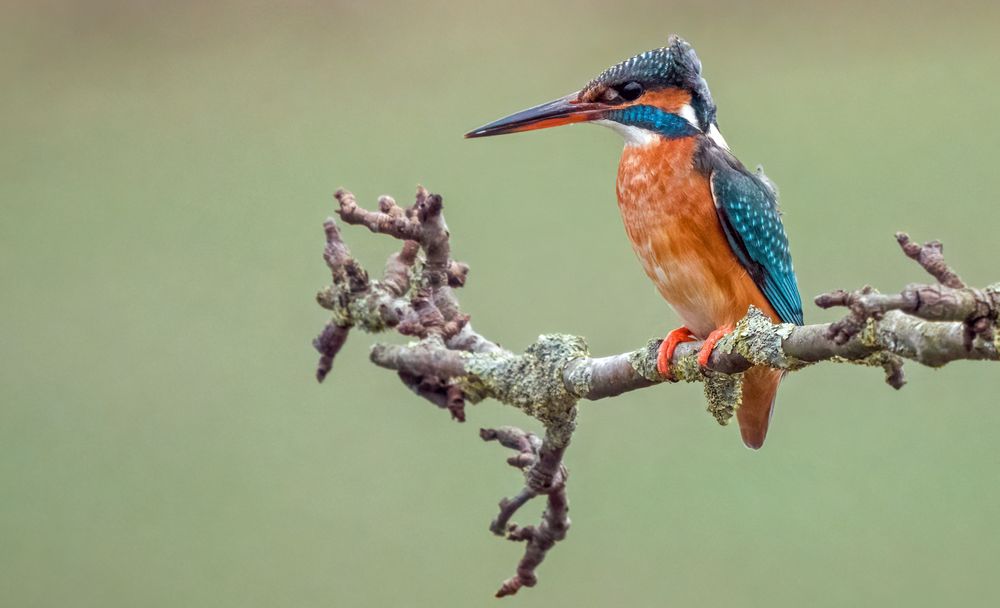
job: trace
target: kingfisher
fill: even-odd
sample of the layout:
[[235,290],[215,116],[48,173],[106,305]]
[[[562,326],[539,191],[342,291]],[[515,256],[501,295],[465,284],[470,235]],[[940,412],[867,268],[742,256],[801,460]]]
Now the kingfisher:
[[[719,129],[716,109],[695,50],[679,36],[671,36],[666,47],[644,52],[606,69],[577,92],[494,121],[466,134],[469,139],[588,122],[610,127],[626,141],[618,169],[616,188],[619,208],[628,238],[645,271],[663,297],[679,315],[685,325],[669,332],[658,349],[657,367],[660,374],[671,380],[670,361],[680,343],[702,340],[697,362],[706,367],[713,348],[754,305],[776,322],[803,325],[802,303],[778,204],[777,190],[760,168],[752,173],[735,157]],[[783,372],[759,365],[744,372],[742,400],[736,414],[744,444],[758,450],[764,442]]]

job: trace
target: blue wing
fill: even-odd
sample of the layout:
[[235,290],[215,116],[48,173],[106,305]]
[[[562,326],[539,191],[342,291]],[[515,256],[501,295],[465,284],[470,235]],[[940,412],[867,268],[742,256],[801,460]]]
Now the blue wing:
[[783,322],[803,325],[802,304],[793,267],[787,238],[777,205],[777,194],[765,177],[751,174],[734,159],[726,159],[732,162],[714,163],[710,178],[716,208],[727,239],[732,249]]

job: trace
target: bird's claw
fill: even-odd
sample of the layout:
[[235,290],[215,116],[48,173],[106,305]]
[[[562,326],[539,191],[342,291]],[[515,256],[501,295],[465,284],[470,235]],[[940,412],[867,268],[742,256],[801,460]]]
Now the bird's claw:
[[657,371],[669,381],[674,382],[676,379],[671,372],[670,365],[674,353],[678,345],[682,343],[696,341],[697,339],[691,331],[686,327],[683,326],[671,331],[660,344],[657,357]]
[[734,330],[733,324],[727,324],[716,329],[711,332],[704,342],[698,353],[697,360],[699,364],[702,368],[707,368],[712,353],[714,348],[721,339]]

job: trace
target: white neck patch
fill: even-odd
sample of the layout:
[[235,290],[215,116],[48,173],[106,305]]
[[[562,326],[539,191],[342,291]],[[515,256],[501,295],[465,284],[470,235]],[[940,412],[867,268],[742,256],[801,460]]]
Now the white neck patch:
[[700,131],[701,130],[697,115],[693,107],[689,104],[684,104],[677,113],[681,117],[683,118],[696,129]]
[[718,145],[726,150],[730,150],[729,146],[716,125],[712,124],[709,129],[707,136],[711,139]]

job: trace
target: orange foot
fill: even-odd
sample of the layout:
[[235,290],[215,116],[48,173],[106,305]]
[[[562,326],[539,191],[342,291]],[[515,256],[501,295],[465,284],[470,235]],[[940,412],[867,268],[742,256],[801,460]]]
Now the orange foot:
[[691,331],[686,327],[682,327],[672,330],[661,343],[658,351],[657,364],[657,369],[660,374],[671,381],[675,380],[670,369],[670,362],[678,345],[685,342],[697,341],[697,339]]
[[712,331],[705,340],[703,345],[699,351],[697,359],[700,366],[704,367],[708,366],[709,359],[716,344],[726,335],[734,330],[734,324],[727,324]]

